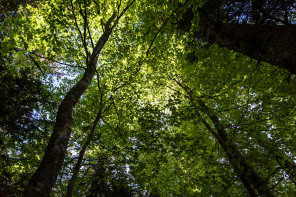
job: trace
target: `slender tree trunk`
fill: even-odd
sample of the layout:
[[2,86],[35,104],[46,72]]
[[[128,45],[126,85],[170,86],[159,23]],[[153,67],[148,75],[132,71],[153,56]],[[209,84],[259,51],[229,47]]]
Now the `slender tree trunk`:
[[200,30],[194,34],[197,37],[215,43],[219,45],[243,54],[257,60],[266,62],[277,66],[281,68],[286,69],[292,73],[296,74],[296,25],[259,25],[227,23],[228,24],[220,23],[211,23],[201,20],[199,24]]
[[[232,143],[218,117],[218,116],[211,112],[211,111],[201,99],[196,99],[192,90],[186,86],[183,82],[176,80],[175,81],[180,87],[184,89],[188,96],[191,102],[194,106],[198,106],[196,113],[206,127],[212,134],[221,146],[226,154],[230,163],[233,167],[236,173],[242,182],[249,193],[250,197],[255,197],[261,195],[268,197],[275,197],[275,196],[268,186],[267,182],[264,181],[255,170],[251,167],[243,156],[239,151],[236,146]],[[210,119],[214,126],[215,130],[212,127],[202,116],[199,111],[202,110]]]
[[252,167],[248,163],[241,153],[238,150],[235,145],[231,143],[230,139],[222,124],[221,124],[219,119],[216,115],[211,113],[209,108],[205,104],[202,100],[196,100],[199,106],[207,115],[210,119],[214,125],[216,131],[214,131],[210,125],[204,120],[202,121],[205,125],[211,132],[224,150],[230,162],[233,166],[235,171],[240,178],[242,182],[245,186],[251,196],[264,195],[268,197],[275,197],[275,194],[269,189],[268,185]]
[[114,25],[111,25],[117,15],[118,14],[114,14],[105,25],[105,31],[98,41],[95,47],[91,56],[87,63],[87,68],[82,78],[67,94],[63,100],[60,105],[57,113],[55,126],[53,132],[51,136],[43,158],[37,170],[32,177],[27,186],[24,192],[24,197],[42,197],[49,196],[52,188],[62,167],[65,156],[68,143],[71,133],[73,121],[73,110],[81,96],[86,90],[89,86],[94,76],[99,53],[107,41],[112,32]]
[[235,157],[235,155],[230,153],[231,149],[227,147],[225,143],[221,137],[211,126],[208,122],[204,120],[199,112],[197,112],[198,117],[200,117],[203,123],[212,134],[218,142],[222,147],[228,158],[231,164],[234,168],[236,174],[237,174],[244,185],[248,192],[251,197],[255,197],[259,195],[258,194],[251,180],[245,176],[246,171],[238,170],[241,167],[235,163],[241,160],[237,160],[241,158],[239,158]]
[[[67,192],[66,197],[72,197],[76,180],[78,176],[79,172],[79,171],[81,167],[85,152],[91,141],[94,135],[95,131],[96,128],[99,121],[101,117],[102,109],[102,105],[101,105],[100,109],[93,123],[93,125],[91,131],[88,136],[87,140],[83,146],[79,153],[79,156],[73,172],[73,174],[71,178],[67,188]],[[100,103],[102,104],[102,102]]]

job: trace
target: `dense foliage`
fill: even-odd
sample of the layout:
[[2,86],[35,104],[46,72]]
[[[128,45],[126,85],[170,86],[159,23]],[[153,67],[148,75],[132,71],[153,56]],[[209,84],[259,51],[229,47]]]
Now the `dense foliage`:
[[[0,196],[29,196],[37,192],[35,196],[93,196],[254,196],[296,196],[296,136],[295,132],[296,116],[296,78],[289,70],[260,61],[215,44],[215,40],[199,39],[195,33],[199,28],[199,14],[205,13],[213,1],[192,0],[180,1],[130,1],[55,0],[51,1],[30,1],[17,4],[1,11],[0,74],[1,87],[0,104]],[[265,6],[237,1],[219,1],[224,23],[242,23],[241,18],[245,19],[244,23],[260,25],[258,21],[266,12],[276,13],[276,18],[266,17],[262,25],[293,25],[296,4],[287,0],[286,8],[275,1],[269,1]],[[189,16],[188,12],[196,14]],[[270,10],[273,4],[274,11]]]

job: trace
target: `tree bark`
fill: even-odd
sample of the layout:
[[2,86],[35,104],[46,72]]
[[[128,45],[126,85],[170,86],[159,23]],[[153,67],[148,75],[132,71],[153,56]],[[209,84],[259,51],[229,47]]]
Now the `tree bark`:
[[[198,10],[199,18],[198,30],[194,32],[194,37],[213,43],[217,44],[222,47],[225,47],[260,61],[266,62],[284,69],[296,75],[296,24],[279,25],[273,24],[250,24],[228,23],[223,23],[214,16],[212,8],[205,6]],[[192,8],[188,8],[177,24],[177,28],[186,32],[190,30],[192,26],[192,21],[196,14],[193,12]]]
[[102,102],[101,100],[101,105],[98,113],[93,123],[92,129],[87,138],[87,140],[84,144],[79,153],[78,159],[76,164],[71,178],[68,185],[67,190],[66,197],[72,197],[76,180],[77,178],[81,167],[85,152],[91,141],[93,137],[98,123],[101,118],[102,110]]
[[227,23],[211,23],[201,20],[199,24],[200,30],[194,34],[197,37],[215,43],[222,47],[225,47],[260,61],[263,61],[287,70],[296,75],[296,25],[259,25]]
[[[196,111],[197,116],[201,119],[202,122],[215,138],[223,149],[227,156],[230,163],[233,167],[235,172],[238,176],[242,182],[249,193],[250,197],[255,197],[261,195],[268,197],[275,197],[275,196],[268,186],[267,182],[263,180],[257,172],[249,165],[247,161],[239,151],[236,146],[232,143],[224,127],[220,122],[219,117],[215,114],[211,112],[211,111],[201,99],[196,99],[192,90],[188,87],[182,82],[177,80],[174,80],[187,94],[190,101],[194,106],[198,108]],[[214,126],[215,130],[212,127],[202,116],[199,111],[201,111],[205,113],[211,121]]]
[[256,196],[263,195],[269,197],[275,197],[275,195],[270,189],[267,184],[253,168],[249,165],[247,161],[243,156],[238,150],[234,144],[232,144],[230,139],[219,119],[215,114],[210,113],[209,109],[202,100],[198,99],[197,102],[199,106],[207,115],[210,119],[214,125],[216,131],[214,131],[210,125],[204,120],[203,121],[204,124],[211,132],[222,147],[228,158],[236,173],[239,177],[251,196]]
[[109,38],[115,25],[111,25],[117,15],[118,14],[113,14],[108,21],[105,26],[105,31],[98,41],[96,45],[90,58],[87,63],[87,68],[81,80],[73,87],[72,87],[63,100],[60,105],[57,113],[55,126],[53,132],[51,136],[43,158],[37,170],[32,177],[27,186],[24,192],[23,197],[42,197],[49,196],[52,188],[62,167],[64,159],[66,154],[68,142],[70,137],[73,123],[73,111],[75,106],[79,100],[81,96],[86,90],[89,86],[95,74],[96,67],[99,54],[105,44]]

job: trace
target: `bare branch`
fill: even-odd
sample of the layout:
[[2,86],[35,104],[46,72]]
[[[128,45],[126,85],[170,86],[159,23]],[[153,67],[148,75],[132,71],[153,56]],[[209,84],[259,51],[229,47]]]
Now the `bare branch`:
[[122,0],[120,0],[118,5],[117,12],[119,13],[120,12],[120,8],[122,3]]
[[102,94],[102,92],[100,84],[100,76],[97,70],[98,69],[94,69],[96,70],[98,84],[98,88],[100,93],[101,96]]
[[43,76],[45,76],[45,75],[41,68],[39,64],[34,58],[34,57],[29,54],[29,56],[32,60],[35,66],[39,69]]
[[177,7],[171,14],[164,22],[157,32],[152,40],[152,41],[149,47],[148,48],[147,53],[146,51],[146,55],[148,55],[151,49],[154,42],[158,35],[162,30],[166,24],[172,17],[177,11],[179,9],[185,5],[190,1],[188,0],[185,2],[185,3],[180,6]]
[[[119,20],[125,13],[133,4],[136,0],[133,0],[121,13],[117,18],[116,22],[120,21]],[[114,23],[114,25],[115,25],[115,24]]]
[[89,35],[89,38],[91,42],[92,48],[94,51],[94,44],[91,34],[88,23],[86,20],[87,25],[85,26],[87,26],[87,30]]
[[[71,10],[74,18],[75,24],[76,27],[80,35],[83,45],[84,48],[87,56],[87,61],[89,57],[89,52],[88,52],[86,40],[81,31],[78,24],[76,15],[75,14],[73,0],[71,0]],[[81,13],[84,20],[85,20],[82,13]],[[84,34],[85,36],[85,32],[84,30]],[[80,7],[81,9],[81,4]],[[85,24],[85,21],[84,22]]]
[[113,133],[114,128],[107,122],[105,121],[103,117],[101,117],[102,121],[111,129],[112,133]]

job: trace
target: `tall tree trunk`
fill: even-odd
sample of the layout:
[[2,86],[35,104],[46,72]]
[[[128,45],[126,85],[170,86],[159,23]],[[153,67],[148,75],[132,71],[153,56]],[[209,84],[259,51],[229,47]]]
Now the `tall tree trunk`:
[[269,189],[268,185],[252,167],[248,163],[241,153],[240,153],[235,145],[231,143],[230,139],[222,124],[221,125],[219,118],[215,114],[211,113],[209,108],[205,104],[200,98],[197,102],[199,106],[207,115],[210,119],[214,125],[216,131],[214,131],[210,125],[204,120],[203,121],[204,124],[211,132],[222,147],[234,169],[236,173],[240,178],[242,182],[245,186],[251,196],[264,195],[268,197],[275,197],[275,194]]
[[[255,197],[261,195],[268,197],[275,197],[275,196],[268,186],[267,182],[263,180],[257,172],[249,165],[247,161],[239,151],[236,146],[232,143],[224,127],[221,123],[217,115],[211,112],[211,111],[201,99],[196,99],[192,90],[188,87],[181,81],[173,79],[187,94],[189,98],[191,103],[196,107],[197,105],[198,109],[196,111],[197,116],[201,119],[202,122],[215,138],[223,149],[227,156],[230,163],[233,167],[235,172],[238,176],[242,182],[249,193],[250,197]],[[202,116],[199,111],[200,110],[206,114],[211,121],[214,126],[215,130],[212,127]]]
[[[244,185],[248,192],[251,197],[257,197],[258,195],[258,193],[253,184],[251,180],[247,177],[246,176],[247,171],[246,170],[242,170],[242,167],[245,168],[245,166],[239,166],[239,165],[241,158],[238,157],[233,154],[234,152],[233,147],[229,148],[225,143],[221,137],[211,126],[206,120],[204,120],[199,112],[197,112],[197,114],[201,119],[203,123],[212,134],[218,142],[222,147],[228,158],[228,159],[233,167],[234,167],[235,173],[237,174],[241,181]],[[233,153],[230,152],[232,152],[233,150]]]
[[[249,24],[227,23],[222,23],[218,16],[215,16],[213,9],[220,9],[221,4],[218,4],[213,7],[208,8],[208,4],[198,10],[199,18],[198,30],[194,32],[194,36],[199,39],[201,39],[235,51],[260,61],[266,62],[287,70],[296,75],[296,24],[279,25],[271,24]],[[188,8],[178,23],[177,28],[186,32],[191,29],[193,19],[197,13],[193,12],[192,8]]]
[[82,78],[67,94],[63,100],[60,105],[57,113],[55,126],[53,132],[51,136],[43,158],[37,170],[32,177],[27,186],[24,192],[24,197],[42,197],[49,196],[52,188],[62,167],[65,156],[68,143],[71,133],[73,122],[73,110],[75,106],[79,100],[81,96],[86,90],[89,86],[94,76],[97,64],[98,56],[103,47],[109,38],[115,25],[111,25],[115,18],[116,18],[117,14],[113,14],[108,21],[105,26],[105,31],[98,41],[96,45],[90,58],[87,63],[87,68]]
[[85,152],[91,141],[93,137],[98,123],[101,118],[102,109],[103,105],[102,104],[102,99],[101,101],[101,105],[98,113],[93,123],[92,129],[87,138],[87,140],[84,144],[79,153],[78,159],[76,164],[71,178],[68,185],[67,190],[66,197],[72,197],[74,189],[75,183],[77,179],[79,172],[79,171],[81,167]]
[[225,47],[260,61],[263,61],[277,66],[281,68],[286,69],[292,73],[296,74],[296,25],[256,25],[246,24],[224,23],[211,23],[201,20],[199,23],[200,31],[194,33],[196,37],[215,43],[222,47]]

